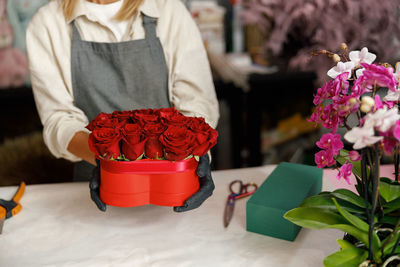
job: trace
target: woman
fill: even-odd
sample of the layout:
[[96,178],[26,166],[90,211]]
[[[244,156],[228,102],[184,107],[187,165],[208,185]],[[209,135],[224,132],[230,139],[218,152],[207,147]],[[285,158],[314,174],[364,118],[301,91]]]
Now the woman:
[[[115,110],[129,110],[145,108],[160,108],[173,106],[185,115],[203,117],[212,127],[216,127],[219,115],[218,106],[209,65],[199,32],[189,13],[180,0],[54,0],[39,10],[30,22],[27,32],[27,46],[32,85],[38,111],[44,127],[43,132],[44,140],[50,151],[57,157],[61,157],[77,162],[74,171],[74,180],[87,180],[96,164],[94,155],[88,147],[88,131],[84,128],[99,112],[109,113]],[[188,200],[184,207],[175,207],[175,211],[183,211],[200,205],[212,192],[213,185],[209,169],[208,156],[202,158],[198,170],[206,179],[207,191],[202,186],[199,191]],[[105,206],[98,197],[98,189],[97,174],[91,180],[91,190],[92,198],[101,210],[105,210]]]

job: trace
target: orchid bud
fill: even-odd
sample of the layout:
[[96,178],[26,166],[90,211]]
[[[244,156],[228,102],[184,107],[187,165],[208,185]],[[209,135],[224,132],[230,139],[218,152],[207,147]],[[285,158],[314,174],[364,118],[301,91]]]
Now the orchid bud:
[[360,109],[362,112],[367,113],[371,111],[372,107],[371,105],[365,104],[361,104]]
[[341,59],[339,55],[338,54],[334,54],[332,57],[333,61],[336,62],[336,63],[341,61]]
[[371,106],[371,107],[375,105],[375,100],[370,96],[363,96],[361,100],[361,103],[367,105]]
[[359,161],[361,159],[361,155],[356,151],[349,151],[348,154],[350,160],[353,161]]
[[352,105],[356,104],[357,103],[357,99],[353,97],[349,99],[348,102]]
[[348,47],[347,47],[346,43],[341,43],[341,49],[344,51],[346,51]]

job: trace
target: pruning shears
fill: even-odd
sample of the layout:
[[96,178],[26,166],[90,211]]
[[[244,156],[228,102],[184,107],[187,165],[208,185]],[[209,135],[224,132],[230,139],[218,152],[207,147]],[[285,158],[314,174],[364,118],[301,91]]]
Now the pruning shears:
[[21,204],[19,202],[25,191],[25,183],[21,182],[17,191],[13,197],[12,200],[8,200],[0,199],[0,234],[2,233],[3,223],[4,225],[4,220],[9,218],[17,214],[22,208]]

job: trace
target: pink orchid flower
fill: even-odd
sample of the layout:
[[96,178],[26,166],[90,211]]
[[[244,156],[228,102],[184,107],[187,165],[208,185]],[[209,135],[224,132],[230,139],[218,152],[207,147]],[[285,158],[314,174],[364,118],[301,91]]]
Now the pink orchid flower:
[[400,141],[400,121],[396,121],[394,128],[393,134],[395,138],[399,141]]
[[315,161],[317,165],[318,168],[322,168],[326,166],[331,166],[335,164],[335,159],[333,158],[333,154],[331,150],[324,150],[317,152],[315,155]]
[[348,163],[348,161],[346,161],[346,163],[342,166],[341,167],[337,176],[337,179],[340,180],[341,178],[345,179],[348,184],[350,184],[350,180],[349,177],[351,176],[352,172],[353,165],[352,163]]
[[330,150],[332,151],[333,155],[337,155],[340,149],[342,149],[344,146],[341,140],[341,136],[338,134],[327,133],[322,136],[320,140],[316,142],[316,144],[319,148],[323,149]]
[[357,78],[362,80],[364,85],[367,89],[372,90],[374,86],[381,87],[386,87],[392,91],[397,91],[397,81],[393,74],[393,69],[389,67],[387,68],[383,66],[372,64],[361,63],[361,66],[365,68],[363,72],[361,77]]

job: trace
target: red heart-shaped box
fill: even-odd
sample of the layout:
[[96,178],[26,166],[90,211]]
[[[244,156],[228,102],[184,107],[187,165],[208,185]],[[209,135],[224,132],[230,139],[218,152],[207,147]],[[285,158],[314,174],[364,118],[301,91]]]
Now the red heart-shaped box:
[[100,159],[101,182],[100,187],[100,197],[105,204],[121,207],[132,207],[153,204],[163,206],[182,206],[187,198],[199,190],[199,181],[195,171],[199,163],[193,158],[184,160],[180,161],[156,160],[148,159],[133,161],[115,161]]

